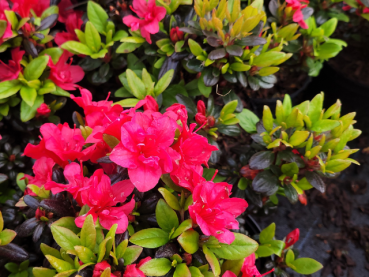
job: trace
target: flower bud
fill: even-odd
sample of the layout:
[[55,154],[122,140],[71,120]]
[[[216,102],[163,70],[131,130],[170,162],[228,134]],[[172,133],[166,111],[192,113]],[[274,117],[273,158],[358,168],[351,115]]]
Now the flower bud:
[[174,27],[176,28],[172,28],[170,32],[170,39],[171,39],[173,43],[175,43],[184,39],[184,33],[181,31],[180,31],[178,27]]
[[207,117],[204,115],[200,113],[198,113],[195,115],[195,119],[197,123],[201,126],[207,122]]
[[260,171],[261,170],[254,170],[250,169],[249,165],[245,165],[247,166],[243,166],[240,170],[240,173],[243,177],[248,179],[253,180]]
[[37,108],[37,112],[36,117],[48,117],[51,111],[47,104],[44,103],[43,102],[39,108]]
[[197,112],[203,114],[201,115],[206,115],[206,110],[205,103],[201,100],[200,99],[197,103]]
[[295,244],[299,239],[299,235],[300,233],[298,228],[297,228],[291,232],[286,236],[285,245],[285,249],[286,249]]

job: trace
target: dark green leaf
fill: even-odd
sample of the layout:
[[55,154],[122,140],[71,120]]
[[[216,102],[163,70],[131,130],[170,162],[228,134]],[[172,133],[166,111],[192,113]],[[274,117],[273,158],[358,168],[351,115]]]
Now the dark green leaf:
[[256,192],[263,193],[269,196],[275,194],[279,187],[279,182],[278,177],[273,174],[270,170],[266,170],[264,171],[259,173],[255,178],[252,183],[252,187]]
[[250,159],[249,164],[250,168],[258,170],[265,169],[269,167],[273,164],[275,158],[275,154],[271,151],[262,151],[253,155]]
[[325,191],[325,186],[324,182],[318,174],[319,173],[308,171],[306,171],[305,176],[307,180],[313,187],[317,189],[322,193],[326,192]]

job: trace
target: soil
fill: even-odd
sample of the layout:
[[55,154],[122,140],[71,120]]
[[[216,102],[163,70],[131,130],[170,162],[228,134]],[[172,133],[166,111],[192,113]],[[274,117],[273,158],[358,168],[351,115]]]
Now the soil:
[[362,85],[369,86],[369,53],[368,49],[369,45],[369,22],[363,18],[355,16],[349,23],[340,22],[335,33],[335,37],[343,40],[347,42],[348,46],[343,49],[337,56],[329,61],[329,64],[344,77],[349,79]]
[[351,45],[343,49],[339,55],[333,59],[329,61],[329,64],[337,71],[342,75],[351,80],[358,83],[369,87],[369,52],[368,50],[369,44],[365,44],[363,45]]

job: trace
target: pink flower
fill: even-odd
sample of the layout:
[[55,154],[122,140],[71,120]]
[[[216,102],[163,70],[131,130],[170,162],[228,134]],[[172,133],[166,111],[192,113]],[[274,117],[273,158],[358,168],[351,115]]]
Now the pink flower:
[[47,123],[42,125],[40,129],[42,136],[40,143],[37,145],[28,144],[25,149],[24,154],[25,155],[34,159],[38,159],[42,157],[48,157],[52,159],[58,164],[63,167],[65,167],[71,161],[82,158],[84,155],[82,148],[84,145],[85,141],[79,129],[71,129],[67,123],[55,125],[51,123]]
[[[95,264],[92,277],[100,277],[102,273],[103,273],[106,268],[111,268],[110,264],[106,261],[102,261],[102,262]],[[115,277],[117,276],[111,273],[110,277]]]
[[[79,40],[75,32],[75,28],[81,30],[81,27],[83,23],[82,18],[81,20],[82,13],[78,12],[72,12],[74,13],[69,13],[66,20],[65,21],[65,25],[67,32],[60,32],[56,34],[55,39],[54,39],[56,44],[60,46],[66,42],[69,41],[79,41]],[[64,17],[59,17],[59,21],[62,18]]]
[[[26,174],[23,177],[28,179],[28,184],[37,185],[35,186],[41,187],[52,180],[52,170],[55,163],[52,159],[46,157],[42,157],[36,161],[32,168],[35,176],[31,176]],[[27,194],[29,194],[33,196],[37,196],[31,190],[27,188]]]
[[83,167],[74,162],[67,165],[64,170],[64,174],[65,178],[68,182],[68,184],[60,184],[55,182],[51,180],[45,183],[45,189],[51,190],[54,195],[63,191],[67,191],[73,195],[73,197],[82,208],[83,204],[81,194],[82,191],[90,188],[89,178],[83,176]]
[[206,165],[211,155],[212,151],[218,150],[218,148],[209,144],[207,138],[199,135],[194,132],[193,131],[196,125],[197,124],[191,124],[189,129],[184,121],[182,121],[183,129],[181,134],[178,138],[177,143],[172,146],[173,149],[181,155],[180,160],[174,164],[174,169],[171,173],[171,178],[175,183],[188,189],[192,192],[196,183],[191,183],[190,179],[193,174],[192,171],[194,171],[201,175],[202,173],[202,167],[200,170],[201,165]]
[[287,6],[288,7],[290,7],[294,13],[293,16],[293,21],[299,24],[301,28],[306,29],[308,28],[308,26],[304,20],[303,15],[301,10],[306,7],[309,2],[308,0],[286,0]]
[[5,64],[1,59],[0,62],[0,81],[6,81],[10,80],[17,79],[19,74],[20,73],[22,68],[21,67],[20,61],[21,61],[25,51],[20,51],[20,47],[18,47],[11,50],[12,60],[9,60],[8,64]]
[[300,232],[298,228],[296,228],[296,229],[292,231],[286,236],[285,243],[285,249],[286,249],[295,244],[299,239]]
[[36,110],[37,112],[36,117],[48,117],[51,112],[51,111],[48,105],[44,103],[42,103],[40,107]]
[[158,104],[154,98],[152,96],[148,95],[149,96],[146,96],[144,101],[146,101],[146,102],[143,106],[145,111],[150,110],[154,112],[158,112],[159,110]]
[[81,97],[76,97],[73,95],[71,95],[71,99],[73,99],[78,105],[84,109],[84,113],[86,117],[86,123],[88,127],[94,128],[97,126],[107,126],[111,124],[114,120],[119,119],[121,113],[123,109],[120,105],[116,105],[112,106],[113,101],[109,101],[105,100],[96,102],[92,101],[92,94],[88,90],[80,88]]
[[109,229],[115,224],[119,224],[116,233],[119,234],[125,232],[128,226],[128,215],[131,213],[135,206],[135,202],[133,197],[130,202],[118,207],[112,207],[119,203],[124,203],[129,195],[133,192],[134,186],[130,180],[125,180],[118,182],[112,186],[110,179],[107,175],[105,175],[102,169],[98,169],[94,173],[89,182],[89,189],[82,192],[82,201],[84,205],[88,205],[90,209],[88,213],[75,219],[75,222],[78,227],[82,227],[85,219],[90,213],[93,217],[95,223],[98,218],[102,227]]
[[33,16],[30,13],[31,9],[33,10],[38,17],[40,17],[45,10],[50,6],[50,1],[48,0],[12,0],[13,4],[14,3],[13,7],[13,11],[18,12],[19,15],[23,18],[29,17]]
[[242,277],[261,277],[267,275],[275,270],[274,269],[274,268],[266,273],[262,274],[260,274],[260,273],[255,265],[255,255],[253,252],[252,254],[245,258],[245,260],[241,269],[242,275]]
[[58,21],[62,23],[68,23],[68,19],[69,20],[72,18],[68,18],[70,14],[76,13],[78,18],[81,18],[83,14],[83,12],[81,11],[74,11],[73,8],[69,8],[77,1],[65,0],[61,0],[59,4],[58,3],[59,13]]
[[75,84],[83,79],[84,75],[84,71],[80,66],[76,65],[71,65],[72,59],[69,65],[67,62],[68,58],[74,55],[65,50],[58,61],[55,66],[50,56],[48,64],[50,68],[50,73],[49,77],[56,85],[65,90],[75,90],[77,86]]
[[124,272],[123,277],[145,277],[144,273],[139,269],[142,265],[152,259],[150,258],[152,257],[147,257],[143,259],[137,264],[132,264],[127,266]]
[[128,173],[131,180],[135,187],[141,192],[147,191],[155,187],[162,174],[171,172],[173,168],[172,159],[179,158],[177,153],[168,147],[173,143],[177,124],[172,118],[164,115],[154,118],[143,113],[136,112],[131,121],[123,124],[121,128],[121,142],[113,150],[109,158],[117,164],[128,169]]
[[232,185],[223,182],[219,183],[214,183],[210,180],[209,182],[205,182],[196,186],[193,192],[193,204],[189,208],[190,215],[193,221],[198,224],[204,234],[208,236],[212,235],[217,238],[220,242],[224,243],[231,244],[235,238],[233,233],[227,229],[238,229],[238,222],[236,218],[245,211],[248,205],[245,200],[237,198],[229,198]]
[[8,21],[6,16],[5,13],[6,10],[11,10],[7,1],[3,0],[1,0],[0,3],[0,20],[5,21],[6,21],[6,28],[3,34],[0,38],[0,45],[4,40],[4,39],[12,37],[13,33],[11,27],[11,23]]
[[165,7],[160,7],[156,6],[155,0],[148,0],[148,2],[145,0],[133,0],[133,8],[131,8],[140,18],[135,17],[131,15],[127,16],[123,18],[123,23],[132,29],[132,31],[141,30],[141,35],[145,38],[147,42],[151,44],[150,34],[155,34],[159,32],[159,22],[165,17],[166,11]]

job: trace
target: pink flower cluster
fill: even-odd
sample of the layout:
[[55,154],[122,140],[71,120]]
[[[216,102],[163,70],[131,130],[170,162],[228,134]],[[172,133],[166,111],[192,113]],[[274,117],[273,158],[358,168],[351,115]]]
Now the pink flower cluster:
[[[129,215],[135,207],[134,197],[129,198],[135,188],[142,193],[154,188],[163,174],[169,174],[174,182],[193,193],[193,204],[189,209],[191,218],[202,230],[205,235],[213,235],[224,243],[232,243],[234,236],[228,229],[238,229],[238,223],[235,218],[244,212],[248,204],[244,199],[230,198],[231,184],[208,182],[202,177],[203,169],[216,147],[209,144],[206,138],[196,133],[195,128],[196,124],[187,125],[188,116],[185,106],[178,104],[171,105],[164,113],[160,113],[155,99],[149,96],[142,100],[133,108],[126,110],[108,100],[94,102],[89,91],[81,88],[81,97],[70,96],[74,101],[84,109],[86,126],[90,133],[83,136],[81,130],[75,127],[71,129],[67,123],[56,125],[47,122],[41,128],[41,142],[37,145],[28,144],[23,154],[37,160],[34,169],[35,177],[27,176],[32,184],[44,187],[55,194],[64,191],[70,192],[80,206],[87,205],[91,210],[76,219],[76,224],[81,227],[87,215],[91,214],[106,229],[117,223],[118,227],[117,233],[123,233],[127,228]],[[129,180],[120,181],[112,185],[109,176],[118,172],[120,167],[128,169]],[[53,166],[58,166],[64,169],[64,174],[67,184],[58,183],[51,180]],[[84,175],[83,163],[87,161],[94,163],[96,170],[89,178]],[[108,156],[112,163],[99,163],[99,159]],[[112,141],[117,142],[113,146]]]
[[309,3],[309,1],[307,0],[286,0],[287,6],[287,7],[292,9],[293,15],[293,21],[299,24],[301,28],[306,29],[308,29],[308,26],[304,20],[304,15],[303,17],[302,9],[306,7]]

